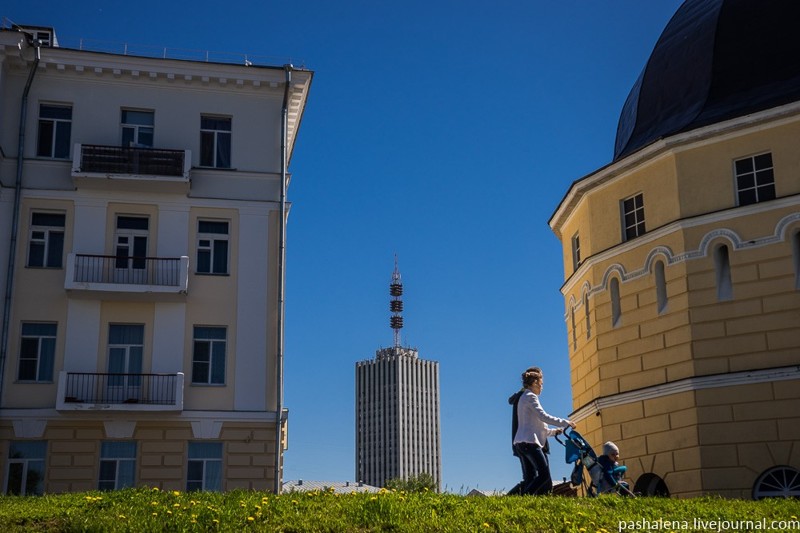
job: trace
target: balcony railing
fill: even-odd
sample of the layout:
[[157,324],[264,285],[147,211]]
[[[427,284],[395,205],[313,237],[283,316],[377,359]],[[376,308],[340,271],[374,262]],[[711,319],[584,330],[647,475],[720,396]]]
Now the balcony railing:
[[122,176],[130,178],[137,176],[154,178],[188,180],[191,166],[191,152],[187,150],[174,150],[139,147],[126,147],[88,144],[75,144],[72,172],[74,176]]
[[188,257],[169,258],[116,256],[83,254],[69,254],[65,284],[65,288],[70,289],[99,290],[129,292],[152,292],[185,293],[188,287]]
[[184,373],[165,374],[78,373],[61,371],[59,376],[57,409],[62,410],[106,409],[113,410],[183,410],[183,389]]

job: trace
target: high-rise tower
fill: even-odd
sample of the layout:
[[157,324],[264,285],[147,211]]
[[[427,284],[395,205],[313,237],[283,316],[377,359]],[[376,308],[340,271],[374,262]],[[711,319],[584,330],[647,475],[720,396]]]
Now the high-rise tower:
[[430,474],[436,483],[437,490],[441,488],[441,458],[438,362],[418,359],[418,349],[401,346],[400,330],[403,326],[403,287],[396,259],[390,285],[390,325],[394,332],[394,346],[377,350],[375,359],[360,361],[356,365],[356,479],[370,485],[383,486],[389,479],[400,478],[406,479],[424,473]]

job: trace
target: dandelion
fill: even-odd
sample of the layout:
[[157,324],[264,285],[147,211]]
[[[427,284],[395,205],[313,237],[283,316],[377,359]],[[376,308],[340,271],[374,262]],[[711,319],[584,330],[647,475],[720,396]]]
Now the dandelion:
[[152,516],[157,517],[158,515],[158,513],[154,512],[153,511]]
[[121,514],[119,515],[118,516],[119,519],[124,519],[122,520],[126,519],[126,516]]
[[252,516],[248,516],[247,519],[248,522],[252,522],[256,519]]
[[369,499],[372,501],[373,501],[377,500],[377,496],[373,496]]
[[174,505],[173,503],[173,507],[180,507],[180,504],[179,503],[175,503]]
[[221,522],[217,519],[212,519],[212,523],[218,524]]
[[168,510],[167,509],[167,514],[172,515],[172,511]]
[[158,492],[159,490],[159,488],[158,487],[154,487],[151,489],[155,492]]
[[484,522],[482,525],[483,527],[488,529],[488,528],[492,527],[488,523]]
[[173,496],[180,496],[180,491],[175,490],[172,492]]
[[151,505],[154,506],[160,505],[157,503],[159,502],[154,501],[151,501]]

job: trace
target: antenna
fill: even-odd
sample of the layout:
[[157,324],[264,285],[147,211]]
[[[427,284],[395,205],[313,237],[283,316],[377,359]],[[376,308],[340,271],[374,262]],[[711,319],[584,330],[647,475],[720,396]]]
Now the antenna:
[[392,280],[390,286],[390,293],[391,297],[390,304],[390,310],[392,314],[390,318],[390,325],[394,332],[394,347],[398,349],[401,345],[401,340],[400,331],[403,326],[403,316],[402,318],[403,304],[402,297],[403,291],[403,287],[399,270],[397,256],[395,253],[395,267],[392,276]]

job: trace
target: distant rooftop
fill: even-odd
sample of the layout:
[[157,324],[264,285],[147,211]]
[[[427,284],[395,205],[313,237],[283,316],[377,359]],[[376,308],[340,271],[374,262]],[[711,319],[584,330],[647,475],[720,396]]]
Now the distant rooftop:
[[276,66],[291,64],[298,68],[305,68],[305,61],[299,58],[256,55],[244,53],[156,46],[123,42],[106,41],[59,35],[56,40],[54,28],[15,23],[4,17],[0,28],[4,31],[25,31],[29,33],[31,29],[38,33],[50,31],[53,37],[45,45],[60,48],[120,55],[201,62],[261,66]]
[[298,479],[300,480],[296,480],[284,481],[282,491],[285,492],[329,491],[331,490],[336,493],[367,492],[373,493],[381,491],[380,488],[362,483],[346,481],[342,482],[328,481],[315,481]]

